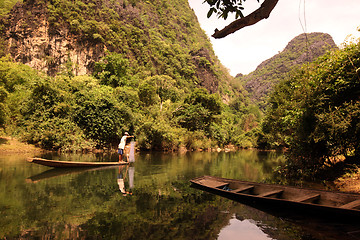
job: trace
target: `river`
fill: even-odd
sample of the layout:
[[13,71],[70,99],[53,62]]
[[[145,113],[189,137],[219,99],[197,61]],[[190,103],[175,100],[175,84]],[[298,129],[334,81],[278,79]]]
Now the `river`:
[[[225,239],[264,240],[275,239],[282,240],[313,239],[317,240],[360,239],[360,225],[314,219],[300,216],[290,218],[272,214],[190,187],[189,180],[202,175],[210,175],[259,182],[272,182],[273,170],[284,161],[284,156],[280,153],[246,150],[237,152],[221,153],[198,152],[182,154],[176,153],[136,153],[135,162],[128,166],[87,169],[54,169],[26,162],[26,157],[36,157],[16,154],[8,154],[0,156],[0,239],[180,239]],[[63,154],[50,153],[36,156],[48,159],[75,161],[117,161],[117,154]]]

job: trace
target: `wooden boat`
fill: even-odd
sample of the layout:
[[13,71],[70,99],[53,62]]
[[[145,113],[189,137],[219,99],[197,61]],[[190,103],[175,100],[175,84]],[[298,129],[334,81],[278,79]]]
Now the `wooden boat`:
[[127,162],[82,162],[68,161],[64,161],[50,160],[39,158],[28,158],[27,161],[31,163],[34,163],[50,167],[60,168],[89,167],[99,167],[110,166],[123,165],[130,164]]
[[279,185],[257,183],[237,180],[208,176],[204,176],[190,180],[193,186],[246,204],[251,202],[251,205],[258,204],[283,208],[286,207],[299,211],[310,211],[315,214],[322,213],[328,214],[329,213],[335,216],[342,215],[358,217],[360,216],[360,194],[356,194],[310,189]]

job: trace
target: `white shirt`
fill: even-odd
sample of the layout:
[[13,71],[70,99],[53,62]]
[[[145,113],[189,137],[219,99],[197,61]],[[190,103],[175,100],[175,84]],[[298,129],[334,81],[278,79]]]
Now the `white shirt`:
[[118,147],[120,149],[124,149],[125,148],[127,136],[123,136],[121,139],[121,140]]

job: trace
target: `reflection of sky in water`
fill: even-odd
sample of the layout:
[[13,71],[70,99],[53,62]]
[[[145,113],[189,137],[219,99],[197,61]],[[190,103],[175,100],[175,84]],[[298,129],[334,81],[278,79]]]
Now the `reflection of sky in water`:
[[242,221],[236,219],[234,214],[234,217],[230,220],[229,225],[228,225],[221,230],[218,237],[219,240],[270,240],[273,238],[268,237],[268,235],[263,232],[260,228],[253,223],[246,219]]

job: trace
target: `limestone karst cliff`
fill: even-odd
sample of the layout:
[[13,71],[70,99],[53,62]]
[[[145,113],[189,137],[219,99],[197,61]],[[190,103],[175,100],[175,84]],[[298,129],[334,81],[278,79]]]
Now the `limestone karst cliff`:
[[74,75],[82,75],[91,73],[94,63],[104,56],[107,47],[102,43],[79,41],[77,36],[69,31],[65,26],[58,29],[51,28],[48,18],[49,16],[48,12],[43,3],[23,4],[18,3],[13,9],[7,23],[7,29],[5,33],[7,37],[7,49],[11,56],[17,61],[28,65],[38,70],[46,72],[50,75],[54,75],[62,69],[67,62],[71,62],[74,66]]
[[113,1],[104,0],[100,1],[83,1],[54,0],[50,1],[38,0],[32,0],[17,3],[3,21],[5,27],[3,28],[6,50],[16,61],[26,64],[51,76],[63,71],[70,71],[74,75],[93,74],[95,63],[110,52],[115,52],[121,54],[129,61],[128,72],[132,75],[140,74],[142,76],[165,74],[175,79],[181,79],[193,84],[204,87],[210,92],[224,92],[231,77],[227,71],[221,64],[215,55],[209,40],[200,26],[194,13],[190,8],[187,1],[173,3],[161,0],[153,1],[131,1],[127,0]]

